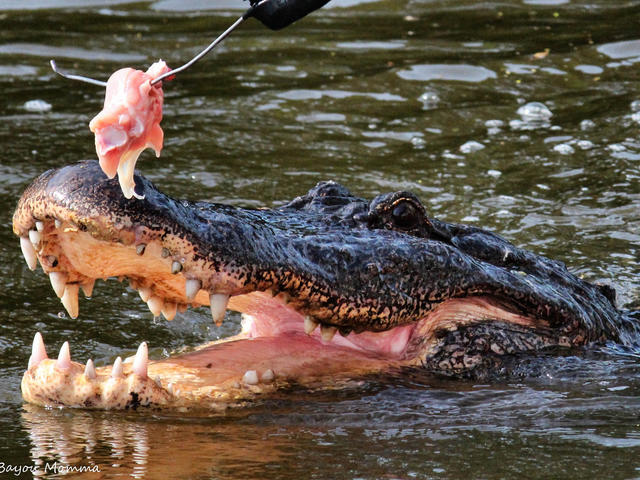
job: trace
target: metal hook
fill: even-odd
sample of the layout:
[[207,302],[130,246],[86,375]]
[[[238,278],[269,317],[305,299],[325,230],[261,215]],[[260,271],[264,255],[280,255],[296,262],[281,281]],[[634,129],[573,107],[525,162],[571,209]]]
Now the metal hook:
[[52,59],[50,63],[52,70],[59,75],[67,79],[80,81],[100,86],[105,87],[107,86],[107,82],[97,80],[87,77],[69,74],[63,72],[57,68],[56,62]]
[[[189,61],[180,67],[171,70],[157,77],[150,82],[151,85],[155,85],[163,80],[187,69],[211,51],[217,45],[221,42],[234,30],[249,17],[253,15],[254,9],[271,0],[262,0],[250,6],[248,10],[210,44],[203,50]],[[50,62],[51,67],[55,73],[67,79],[80,81],[104,87],[107,87],[107,82],[97,80],[87,77],[65,73],[59,70],[53,58]]]
[[242,23],[253,14],[253,10],[270,0],[261,0],[252,6],[228,28],[204,49],[189,61],[183,65],[175,69],[173,69],[157,77],[151,81],[151,85],[154,85],[166,78],[174,75],[187,69],[198,61],[207,54],[227,37],[234,30]]

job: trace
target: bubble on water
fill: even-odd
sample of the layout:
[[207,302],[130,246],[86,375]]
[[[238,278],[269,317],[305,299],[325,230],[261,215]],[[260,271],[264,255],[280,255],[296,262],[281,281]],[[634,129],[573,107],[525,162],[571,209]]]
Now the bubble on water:
[[460,146],[459,151],[466,154],[475,152],[484,149],[485,147],[482,143],[475,141],[472,140],[467,142]]
[[568,155],[572,154],[576,151],[575,150],[570,144],[565,143],[561,143],[554,146],[553,149],[556,152],[563,155]]
[[488,128],[499,128],[504,126],[504,121],[497,119],[490,119],[492,120],[487,120],[484,125]]
[[530,102],[518,108],[517,113],[526,121],[541,121],[550,119],[553,115],[549,108],[544,104],[540,102]]
[[615,143],[617,144],[612,144],[607,147],[610,151],[615,152],[622,152],[626,150],[626,148],[623,144]]
[[594,143],[588,140],[579,140],[576,144],[579,148],[583,150],[587,150],[591,149],[595,146]]
[[633,112],[640,112],[640,100],[635,100],[631,102],[630,107]]
[[503,130],[500,128],[504,126],[504,121],[496,119],[491,119],[493,120],[487,120],[484,125],[487,127],[487,134],[490,135],[495,135],[501,132]]
[[496,178],[500,177],[502,174],[502,172],[498,170],[492,169],[490,169],[487,171],[487,175],[492,176],[490,177]]
[[28,111],[33,112],[46,112],[51,110],[52,105],[45,101],[40,99],[33,99],[35,100],[30,100],[24,103],[23,108]]
[[428,110],[436,107],[440,103],[440,98],[436,92],[430,91],[425,91],[421,96],[420,94],[419,100],[423,105],[423,109]]
[[583,131],[594,129],[596,125],[594,121],[589,119],[585,119],[580,122],[580,129]]
[[423,138],[418,136],[413,136],[410,141],[415,148],[423,148],[426,146],[426,142]]

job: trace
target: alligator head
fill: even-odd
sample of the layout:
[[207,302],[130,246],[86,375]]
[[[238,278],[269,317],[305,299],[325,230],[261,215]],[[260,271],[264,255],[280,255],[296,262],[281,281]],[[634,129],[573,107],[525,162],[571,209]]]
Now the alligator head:
[[144,343],[131,363],[96,368],[71,361],[66,343],[57,360],[48,359],[39,333],[22,384],[24,399],[36,404],[112,408],[144,405],[208,407],[233,402],[289,385],[333,385],[355,377],[416,366],[439,375],[481,377],[497,370],[504,358],[522,353],[576,346],[606,339],[620,340],[623,314],[614,306],[613,290],[579,280],[560,263],[518,248],[489,231],[430,218],[416,196],[405,191],[382,195],[371,201],[358,198],[336,183],[325,182],[280,208],[251,210],[222,205],[173,200],[140,176],[135,177],[136,191],[144,200],[125,200],[116,181],[107,179],[95,161],[46,172],[24,191],[12,223],[30,267],[35,270],[38,260],[71,317],[78,316],[78,289],[90,295],[96,278],[126,277],[156,317],[162,314],[169,320],[188,307],[210,306],[214,321],[221,322],[227,308],[244,313],[241,334],[168,359],[148,361]]

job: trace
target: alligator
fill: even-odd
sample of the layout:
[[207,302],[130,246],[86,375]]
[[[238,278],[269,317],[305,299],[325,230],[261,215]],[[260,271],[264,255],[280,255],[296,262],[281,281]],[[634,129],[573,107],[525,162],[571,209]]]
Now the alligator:
[[556,354],[608,341],[627,343],[639,333],[635,314],[616,307],[614,288],[587,282],[570,273],[564,264],[527,251],[484,229],[431,218],[417,196],[405,191],[380,195],[369,201],[355,196],[337,182],[320,182],[309,192],[278,208],[251,209],[174,199],[160,192],[149,180],[135,173],[135,190],[140,199],[125,199],[116,180],[108,180],[96,162],[86,162],[43,173],[23,192],[12,221],[29,268],[35,270],[39,262],[70,317],[77,318],[79,289],[90,297],[96,278],[126,278],[154,315],[172,320],[178,311],[209,305],[213,320],[220,325],[228,309],[242,313],[241,333],[167,358],[150,360],[145,342],[124,362],[119,356],[112,365],[96,367],[91,359],[85,365],[72,360],[68,343],[64,342],[56,360],[48,358],[42,336],[37,332],[22,384],[23,399],[34,404],[106,409],[136,408],[140,406],[213,409],[248,401],[285,388],[338,388],[354,379],[420,369],[435,376],[480,379],[499,374],[506,360],[533,354]]

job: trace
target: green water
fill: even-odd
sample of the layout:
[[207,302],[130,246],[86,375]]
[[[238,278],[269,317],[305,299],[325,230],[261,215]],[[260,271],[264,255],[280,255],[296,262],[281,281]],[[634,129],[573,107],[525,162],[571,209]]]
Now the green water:
[[[138,165],[161,189],[172,195],[255,207],[279,205],[327,178],[341,182],[363,197],[404,188],[418,193],[433,216],[488,227],[519,245],[561,260],[584,278],[615,285],[621,306],[640,300],[640,1],[514,0],[495,1],[333,0],[327,7],[284,31],[273,33],[250,20],[211,55],[165,87],[165,148],[159,161],[147,153]],[[495,478],[640,478],[640,368],[637,356],[545,358],[523,370],[523,376],[492,384],[438,381],[419,377],[367,382],[343,392],[291,392],[261,405],[209,417],[141,412],[131,414],[39,409],[22,404],[19,387],[35,331],[42,331],[52,356],[63,340],[70,340],[73,357],[105,363],[148,340],[156,354],[232,333],[239,325],[236,316],[218,330],[205,309],[188,311],[171,322],[155,322],[137,294],[116,282],[98,282],[93,300],[80,299],[80,318],[68,320],[42,271],[29,272],[11,230],[11,215],[24,186],[43,170],[94,157],[93,141],[86,124],[101,109],[101,89],[61,79],[47,68],[50,57],[69,72],[105,79],[120,66],[145,67],[160,57],[174,67],[187,60],[241,14],[241,0],[160,0],[153,2],[94,0],[0,0],[0,190],[1,218],[0,425],[0,478],[31,478],[7,469],[39,466],[41,479],[63,475],[53,467],[94,466],[101,471],[82,474],[87,478],[426,479]]]

